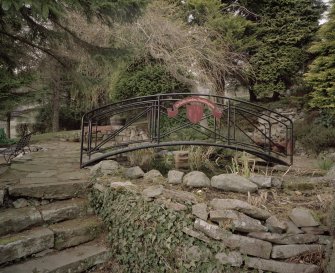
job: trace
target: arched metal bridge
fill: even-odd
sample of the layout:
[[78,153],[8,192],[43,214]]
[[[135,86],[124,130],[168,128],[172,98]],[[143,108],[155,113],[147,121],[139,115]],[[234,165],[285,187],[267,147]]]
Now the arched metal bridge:
[[80,164],[82,168],[109,157],[141,149],[185,145],[196,145],[220,147],[249,153],[269,162],[278,164],[289,165],[293,163],[293,122],[288,118],[281,114],[249,102],[220,96],[184,93],[173,93],[133,98],[115,103],[91,111],[82,116],[81,139],[81,155]]

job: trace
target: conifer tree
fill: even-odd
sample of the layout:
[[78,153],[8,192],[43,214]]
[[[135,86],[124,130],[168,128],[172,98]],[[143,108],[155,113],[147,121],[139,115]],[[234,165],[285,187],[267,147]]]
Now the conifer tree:
[[[328,16],[328,20],[320,29],[317,33],[316,40],[309,49],[310,53],[314,54],[315,58],[309,67],[308,71],[305,75],[306,82],[312,86],[314,91],[311,93],[312,98],[310,102],[311,106],[321,109],[323,113],[330,115],[334,119],[335,115],[335,0],[331,1],[331,8]],[[335,124],[334,120],[333,124]]]

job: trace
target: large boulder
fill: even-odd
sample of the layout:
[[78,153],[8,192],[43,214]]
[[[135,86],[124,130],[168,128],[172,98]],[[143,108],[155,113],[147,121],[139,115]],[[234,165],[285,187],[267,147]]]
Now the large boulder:
[[216,176],[212,177],[211,181],[211,185],[212,187],[226,191],[239,192],[244,193],[257,191],[258,188],[257,185],[251,182],[247,179],[244,177],[234,174],[223,174]]
[[92,167],[91,167],[90,171],[91,175],[94,175],[100,170],[101,173],[109,175],[116,174],[119,169],[120,168],[119,163],[113,160],[104,160],[100,162]]
[[183,179],[183,183],[188,186],[191,187],[209,187],[210,185],[210,180],[203,172],[197,171],[192,171],[184,176]]

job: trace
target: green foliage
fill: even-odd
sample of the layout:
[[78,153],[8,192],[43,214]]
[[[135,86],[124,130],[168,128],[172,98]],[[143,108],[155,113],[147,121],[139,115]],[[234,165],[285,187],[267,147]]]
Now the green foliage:
[[5,146],[10,145],[15,143],[17,141],[12,140],[7,138],[4,128],[0,128],[0,146]]
[[113,95],[115,100],[121,100],[131,98],[138,96],[144,96],[158,94],[163,93],[182,92],[186,92],[189,90],[185,84],[179,82],[169,73],[166,70],[163,66],[156,64],[150,65],[146,65],[132,66],[119,75],[115,82],[113,90]]
[[[214,257],[217,252],[224,250],[222,244],[214,241],[208,244],[187,235],[182,232],[183,228],[192,226],[193,224],[190,214],[183,212],[177,212],[163,207],[153,202],[147,202],[139,195],[135,193],[121,189],[116,190],[110,189],[105,193],[93,191],[91,198],[91,205],[95,210],[103,219],[109,230],[109,237],[111,248],[111,255],[120,265],[124,267],[124,272],[130,272],[134,273],[145,272],[151,273],[166,272],[176,272],[180,273],[189,272],[213,272],[215,269],[218,272],[234,272],[229,267],[218,264]],[[198,246],[201,252],[201,257],[198,261],[187,254],[187,250],[194,245]]]
[[328,18],[329,21],[321,27],[316,36],[316,40],[312,45],[309,50],[316,58],[314,60],[310,65],[308,71],[305,75],[306,82],[312,86],[314,91],[312,92],[311,97],[310,106],[320,109],[333,120],[335,117],[335,1],[331,1],[332,5]]
[[316,154],[318,154],[323,151],[329,148],[335,148],[335,128],[327,128],[321,125],[306,123],[304,122],[302,123],[295,124],[294,128],[296,137],[299,142],[308,150]]
[[320,0],[307,1],[305,0],[272,0],[260,2],[256,7],[250,4],[250,8],[259,16],[259,20],[255,24],[253,30],[258,45],[250,50],[251,55],[250,62],[254,69],[255,75],[255,81],[252,90],[257,96],[262,97],[270,95],[275,92],[281,94],[296,83],[301,76],[299,73],[308,59],[306,48],[313,35],[318,30],[318,21],[323,10],[323,6]]

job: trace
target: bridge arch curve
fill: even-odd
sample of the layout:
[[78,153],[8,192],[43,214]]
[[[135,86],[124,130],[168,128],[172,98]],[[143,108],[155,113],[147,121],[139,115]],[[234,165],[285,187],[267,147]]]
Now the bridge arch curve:
[[[142,149],[186,145],[212,146],[247,152],[271,163],[289,165],[293,163],[293,123],[288,117],[250,102],[220,96],[201,94],[176,93],[172,94],[163,94],[134,98],[107,105],[93,110],[87,113],[82,117],[80,166],[83,167],[94,164],[109,157]],[[117,116],[119,123],[111,122]],[[280,128],[280,135],[274,128]]]

